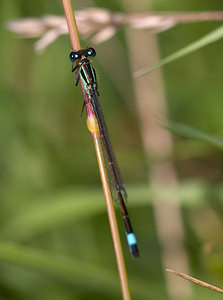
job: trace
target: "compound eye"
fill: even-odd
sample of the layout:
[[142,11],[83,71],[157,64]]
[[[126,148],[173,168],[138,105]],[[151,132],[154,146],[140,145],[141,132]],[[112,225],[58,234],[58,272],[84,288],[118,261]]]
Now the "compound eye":
[[79,53],[75,52],[71,52],[69,57],[72,62],[74,62],[76,60],[81,58]]
[[87,51],[87,55],[92,57],[96,56],[96,51],[92,48],[88,48]]

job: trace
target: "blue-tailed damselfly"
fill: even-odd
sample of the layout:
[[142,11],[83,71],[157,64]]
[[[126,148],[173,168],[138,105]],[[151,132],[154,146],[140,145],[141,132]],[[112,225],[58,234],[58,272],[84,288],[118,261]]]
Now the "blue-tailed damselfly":
[[[84,88],[84,92],[87,93],[89,99],[99,127],[100,135],[102,141],[103,149],[107,159],[108,165],[107,169],[110,170],[117,195],[125,228],[128,244],[133,257],[139,257],[139,251],[136,240],[125,203],[127,199],[127,195],[124,183],[122,179],[116,159],[109,136],[106,124],[104,118],[99,100],[99,96],[97,83],[96,72],[88,58],[89,57],[93,57],[96,55],[96,51],[92,48],[88,48],[70,52],[70,59],[72,62],[72,72],[76,71],[75,72],[75,85],[77,85],[80,79],[82,80]],[[74,62],[76,64],[74,67]]]

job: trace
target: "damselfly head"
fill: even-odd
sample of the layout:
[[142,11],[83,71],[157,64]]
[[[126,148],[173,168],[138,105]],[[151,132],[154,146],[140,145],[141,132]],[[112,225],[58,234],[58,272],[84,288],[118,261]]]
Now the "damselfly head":
[[90,48],[78,50],[79,51],[73,51],[71,52],[69,57],[72,62],[75,62],[77,60],[89,57],[93,57],[96,56],[96,52],[95,49],[94,49],[90,47]]
[[81,56],[79,52],[77,51],[75,52],[71,52],[69,56],[69,57],[72,62],[76,61],[76,60],[81,58]]

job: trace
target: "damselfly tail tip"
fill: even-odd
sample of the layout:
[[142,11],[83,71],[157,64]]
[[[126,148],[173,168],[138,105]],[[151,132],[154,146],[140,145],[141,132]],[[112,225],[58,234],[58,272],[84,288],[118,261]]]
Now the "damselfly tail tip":
[[139,250],[137,245],[132,245],[131,247],[130,245],[130,250],[131,252],[133,257],[135,258],[139,257]]

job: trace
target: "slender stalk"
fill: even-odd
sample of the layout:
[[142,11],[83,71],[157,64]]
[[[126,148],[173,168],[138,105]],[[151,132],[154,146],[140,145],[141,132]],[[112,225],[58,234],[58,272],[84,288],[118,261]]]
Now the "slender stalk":
[[217,287],[203,281],[199,280],[195,278],[180,272],[175,271],[170,269],[166,269],[166,271],[175,275],[183,278],[189,281],[197,284],[201,286],[205,287],[209,289],[217,292],[223,294],[223,289]]
[[[92,135],[94,142],[97,157],[101,178],[104,193],[106,202],[107,210],[110,226],[114,247],[116,258],[120,281],[123,299],[126,300],[131,300],[131,298],[126,270],[119,232],[116,217],[113,201],[110,188],[109,182],[104,155],[102,149],[101,142],[100,133],[96,117],[91,106],[88,95],[84,92],[84,86],[81,80],[81,86],[85,101],[85,105],[87,117],[87,126]],[[72,7],[70,0],[62,0],[66,17],[68,28],[73,49],[77,50],[81,48],[79,37]]]
[[74,15],[74,13],[71,2],[70,0],[62,0],[63,5],[66,19],[68,27],[69,34],[73,50],[77,50],[81,49],[80,39],[79,38],[77,26],[76,21]]
[[[129,288],[127,275],[126,271],[121,243],[119,233],[113,201],[110,188],[109,183],[103,152],[101,145],[100,134],[95,116],[87,116],[87,125],[89,130],[92,134],[94,142],[97,157],[101,178],[104,193],[106,201],[107,210],[108,214],[112,237],[114,246],[119,275],[123,298],[125,300],[130,300],[131,298]],[[85,108],[88,109],[88,107]]]

